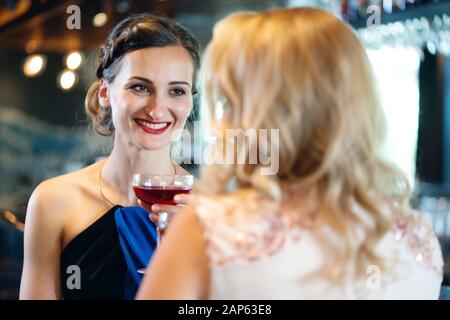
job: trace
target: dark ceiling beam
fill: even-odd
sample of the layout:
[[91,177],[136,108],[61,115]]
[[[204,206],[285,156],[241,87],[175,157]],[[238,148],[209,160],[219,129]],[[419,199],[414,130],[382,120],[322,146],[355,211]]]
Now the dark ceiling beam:
[[40,1],[32,1],[31,8],[24,14],[12,20],[7,23],[0,26],[0,34],[4,32],[5,30],[14,29],[16,25],[20,25],[23,23],[39,16],[49,14],[59,7],[60,7],[66,3],[76,4],[80,2],[80,0],[69,1],[65,0],[49,0],[44,2]]

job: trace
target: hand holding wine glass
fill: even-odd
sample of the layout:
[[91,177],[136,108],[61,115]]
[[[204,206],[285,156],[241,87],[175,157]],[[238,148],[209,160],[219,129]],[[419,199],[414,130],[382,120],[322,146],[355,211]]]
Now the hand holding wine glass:
[[[186,196],[192,191],[193,179],[193,175],[171,175],[149,174],[135,174],[133,180],[133,189],[138,199],[138,204],[151,213],[151,219],[156,223],[157,235],[157,246],[160,243],[163,233],[169,222],[170,216],[182,209],[179,205],[182,202],[186,203]],[[145,274],[145,268],[140,268],[136,271],[141,274]]]
[[191,196],[188,194],[178,194],[174,196],[174,201],[177,205],[172,205],[156,204],[150,205],[143,201],[138,199],[138,204],[145,209],[150,213],[150,218],[154,223],[158,222],[160,214],[167,214],[169,221],[173,215],[180,212],[189,202]]
[[[193,175],[171,175],[149,174],[135,174],[133,181],[133,188],[136,195],[140,201],[139,204],[151,213],[151,218],[157,224],[158,238],[158,244],[161,239],[162,234],[167,226],[170,216],[182,209],[176,205],[187,201],[186,197],[182,198],[192,191],[193,181]],[[178,201],[174,200],[177,196]]]

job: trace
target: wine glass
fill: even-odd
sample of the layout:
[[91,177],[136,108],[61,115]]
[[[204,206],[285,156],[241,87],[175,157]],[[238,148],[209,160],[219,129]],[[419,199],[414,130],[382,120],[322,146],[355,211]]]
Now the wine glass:
[[[150,206],[154,204],[175,205],[174,196],[177,194],[187,194],[191,193],[194,179],[192,175],[173,175],[151,174],[134,174],[132,186],[137,198],[144,202]],[[169,222],[169,218],[167,212],[161,212],[158,216],[158,220],[156,224],[157,230],[157,245],[159,245],[165,230]],[[137,273],[144,273],[145,269],[139,269]]]

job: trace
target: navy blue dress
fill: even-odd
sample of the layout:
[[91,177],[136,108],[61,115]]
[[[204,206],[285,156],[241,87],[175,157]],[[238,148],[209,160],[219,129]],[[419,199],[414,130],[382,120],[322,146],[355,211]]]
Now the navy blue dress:
[[[149,219],[148,212],[140,207],[127,207],[115,206],[107,212],[71,241],[64,249],[61,255],[61,291],[64,299],[111,299],[118,300],[134,298],[143,275],[136,271],[147,266],[156,247],[156,241],[157,237],[155,224]],[[73,286],[75,273],[73,265],[79,270],[80,279],[79,286]]]

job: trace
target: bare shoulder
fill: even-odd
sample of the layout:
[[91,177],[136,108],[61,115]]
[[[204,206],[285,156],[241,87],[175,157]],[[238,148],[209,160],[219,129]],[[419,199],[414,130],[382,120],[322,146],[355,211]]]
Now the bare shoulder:
[[[54,212],[60,212],[62,213],[70,211],[74,204],[79,203],[89,192],[95,175],[95,171],[98,163],[92,165],[70,173],[59,176],[43,181],[36,187],[31,196],[28,205],[27,215],[36,211],[41,215],[50,214]],[[52,214],[52,219],[56,219],[63,214],[55,215]]]

